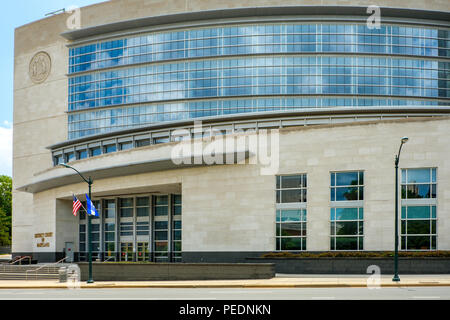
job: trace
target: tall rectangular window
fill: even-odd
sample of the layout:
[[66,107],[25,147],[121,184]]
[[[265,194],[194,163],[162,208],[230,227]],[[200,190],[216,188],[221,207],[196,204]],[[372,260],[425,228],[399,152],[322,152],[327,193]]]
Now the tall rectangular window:
[[330,250],[363,250],[363,240],[364,236],[363,227],[363,222],[364,176],[364,171],[352,171],[350,172],[331,172],[330,195],[330,201],[331,205],[330,214]]
[[84,261],[86,258],[87,247],[86,246],[86,224],[81,224],[81,220],[80,222],[79,229],[79,259],[80,261]]
[[161,196],[154,196],[153,217],[154,217],[153,222],[153,246],[154,258],[156,262],[167,262],[169,258],[169,213],[169,198],[166,194]]
[[306,221],[307,209],[306,211],[307,193],[307,174],[299,174],[297,175],[285,175],[276,177],[276,251],[301,251],[306,250],[306,232],[307,228]]
[[172,227],[172,248],[173,260],[178,262],[182,260],[182,216],[181,218],[182,210],[182,199],[181,195],[172,195],[173,202],[173,206]]
[[436,168],[421,168],[419,169],[402,169],[401,198],[402,198],[401,217],[401,250],[437,250],[437,220],[436,211],[437,199]]
[[115,199],[105,199],[103,201],[104,235],[104,255],[105,259],[111,259],[109,260],[115,259],[116,253],[116,203]]
[[[85,210],[87,206],[85,201],[81,201],[82,205],[79,211],[80,226],[79,233],[80,237],[79,260],[82,261],[86,259],[88,250],[88,237],[87,214]],[[100,218],[98,217],[91,216],[91,240],[92,244],[91,246],[92,254],[94,259],[99,258],[102,251],[100,244],[100,223],[99,225]],[[101,208],[100,204],[98,200],[93,200],[93,203],[96,209],[101,213]]]

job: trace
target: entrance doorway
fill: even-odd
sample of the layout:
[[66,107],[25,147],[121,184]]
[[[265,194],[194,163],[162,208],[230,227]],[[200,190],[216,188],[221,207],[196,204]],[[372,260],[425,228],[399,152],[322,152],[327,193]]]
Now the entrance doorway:
[[131,242],[122,242],[121,245],[121,250],[120,261],[133,261],[133,243]]

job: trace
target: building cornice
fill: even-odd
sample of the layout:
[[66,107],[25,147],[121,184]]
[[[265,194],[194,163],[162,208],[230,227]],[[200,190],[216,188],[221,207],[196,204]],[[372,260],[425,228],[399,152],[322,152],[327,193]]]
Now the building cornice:
[[[366,19],[371,15],[367,13],[367,6],[284,6],[282,7],[254,7],[200,11],[147,17],[122,21],[78,29],[64,32],[60,35],[66,39],[72,41],[133,29],[138,29],[148,27],[184,23],[184,24],[197,21],[235,19],[248,17],[257,18],[281,16],[284,22],[288,16],[297,16],[310,17],[315,20],[327,18],[325,16],[343,17],[366,17]],[[417,19],[417,24],[426,24],[428,19],[430,25],[434,25],[438,23],[444,26],[449,26],[450,16],[450,12],[446,11],[439,11],[401,8],[381,7],[381,14],[382,22],[391,18],[402,19]]]

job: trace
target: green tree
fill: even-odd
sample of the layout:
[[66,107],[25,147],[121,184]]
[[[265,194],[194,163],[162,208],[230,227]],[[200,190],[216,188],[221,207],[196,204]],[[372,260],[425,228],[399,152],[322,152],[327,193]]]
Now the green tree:
[[11,243],[11,216],[7,216],[3,209],[1,207],[0,209],[0,246],[9,246]]
[[8,176],[2,175],[0,178],[0,245],[10,245],[11,243],[12,205],[12,178]]

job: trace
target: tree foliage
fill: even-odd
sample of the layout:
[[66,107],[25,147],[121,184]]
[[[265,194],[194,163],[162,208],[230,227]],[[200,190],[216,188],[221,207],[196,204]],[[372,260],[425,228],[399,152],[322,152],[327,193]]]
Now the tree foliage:
[[11,240],[12,208],[12,178],[8,176],[2,175],[0,178],[0,246],[7,246],[11,244]]

